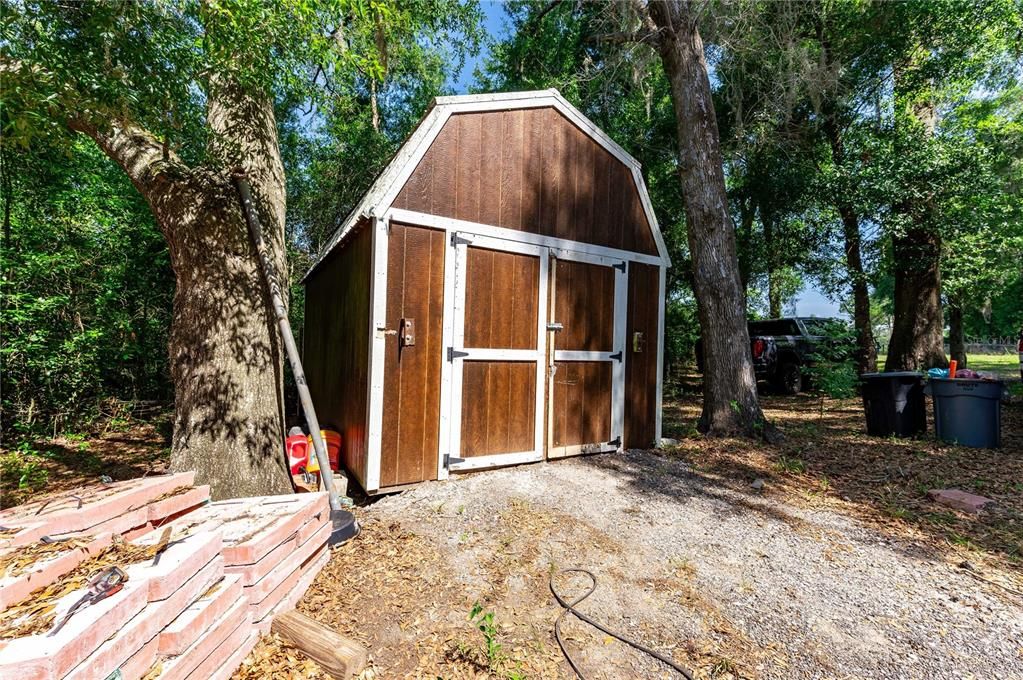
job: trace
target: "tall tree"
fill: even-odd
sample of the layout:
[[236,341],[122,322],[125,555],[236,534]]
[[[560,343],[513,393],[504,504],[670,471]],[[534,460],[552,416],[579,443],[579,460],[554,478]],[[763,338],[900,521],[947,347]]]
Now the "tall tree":
[[736,252],[735,231],[728,204],[716,116],[699,24],[698,5],[684,0],[652,1],[648,7],[665,73],[670,84],[676,119],[679,154],[679,171],[684,199],[689,247],[693,262],[693,278],[703,336],[704,369],[704,396],[700,430],[712,434],[763,434],[773,439],[777,433],[765,420],[759,403],[749,347],[744,296]]
[[26,143],[35,135],[59,135],[68,130],[89,137],[123,170],[149,206],[168,244],[176,285],[169,350],[175,393],[175,422],[171,464],[174,469],[195,469],[199,482],[210,483],[217,498],[291,490],[283,458],[282,352],[256,257],[232,184],[232,173],[243,170],[251,181],[272,263],[285,273],[284,230],[286,199],[284,168],[278,143],[275,100],[320,78],[349,78],[352,67],[373,72],[383,50],[363,53],[345,36],[365,33],[386,36],[379,26],[399,25],[408,41],[420,40],[416,29],[428,31],[444,24],[445,1],[408,10],[364,0],[264,3],[247,0],[204,0],[169,4],[5,2],[0,63],[5,82],[5,139]]

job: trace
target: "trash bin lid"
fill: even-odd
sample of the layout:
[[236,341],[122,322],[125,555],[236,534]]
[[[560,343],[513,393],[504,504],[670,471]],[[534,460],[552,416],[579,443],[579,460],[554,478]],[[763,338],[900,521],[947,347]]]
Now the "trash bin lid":
[[885,372],[867,373],[861,374],[861,378],[867,379],[882,378],[894,378],[917,377],[923,377],[922,373],[915,371],[896,371],[892,372]]

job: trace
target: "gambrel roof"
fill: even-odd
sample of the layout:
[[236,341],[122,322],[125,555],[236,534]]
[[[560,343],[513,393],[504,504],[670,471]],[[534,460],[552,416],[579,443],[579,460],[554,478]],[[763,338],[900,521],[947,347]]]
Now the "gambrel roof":
[[553,108],[578,129],[626,167],[631,173],[645,218],[662,264],[668,267],[670,260],[642,177],[640,163],[580,112],[555,89],[550,90],[439,97],[434,99],[428,112],[409,138],[382,172],[362,199],[324,246],[306,276],[310,275],[325,258],[365,219],[386,213],[452,116],[466,113],[508,111],[519,109]]

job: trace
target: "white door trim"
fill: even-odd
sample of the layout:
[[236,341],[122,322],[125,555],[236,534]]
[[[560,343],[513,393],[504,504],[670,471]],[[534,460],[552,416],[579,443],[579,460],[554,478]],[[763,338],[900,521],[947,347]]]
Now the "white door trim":
[[572,254],[576,253],[612,259],[618,261],[628,260],[661,266],[665,263],[660,256],[639,253],[527,232],[397,208],[392,208],[385,213],[394,221],[460,233],[471,237],[484,236],[516,243],[537,245],[552,248],[566,259],[574,259]]
[[[538,245],[454,231],[450,234],[448,250],[452,270],[451,295],[445,302],[445,322],[450,321],[450,342],[445,338],[443,362],[447,370],[442,370],[441,415],[441,445],[438,458],[439,477],[446,477],[452,472],[539,461],[543,459],[543,441],[545,405],[544,389],[546,346],[546,310],[549,264],[549,249]],[[538,303],[536,334],[536,349],[465,348],[465,317],[467,251],[469,247],[528,255],[539,258]],[[462,387],[465,361],[474,360],[534,362],[536,367],[534,438],[534,449],[530,451],[461,458]]]

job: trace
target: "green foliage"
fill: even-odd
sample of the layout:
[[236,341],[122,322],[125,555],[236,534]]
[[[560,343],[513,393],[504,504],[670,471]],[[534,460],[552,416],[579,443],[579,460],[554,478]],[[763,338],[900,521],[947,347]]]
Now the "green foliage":
[[504,658],[502,645],[497,640],[499,631],[494,623],[494,613],[490,611],[484,611],[483,607],[479,602],[475,602],[469,613],[469,619],[482,634],[484,641],[484,652],[491,667],[498,667]]
[[810,362],[805,370],[817,392],[832,398],[847,398],[855,396],[859,381],[855,359],[856,337],[855,330],[841,321],[826,319],[815,320],[814,334],[824,336],[825,339],[819,342],[809,357]]
[[35,492],[45,487],[48,481],[48,472],[42,465],[42,458],[35,452],[21,446],[17,450],[0,452],[0,490],[4,490],[5,505],[7,505],[6,495],[10,494],[17,498],[23,492]]
[[0,280],[0,318],[4,427],[48,431],[81,423],[97,415],[103,399],[145,400],[170,398],[166,348],[173,283],[164,242],[148,209],[121,172],[90,143],[79,141],[68,150],[38,145],[31,151],[3,150],[6,166],[14,169],[10,232],[0,256],[3,276]]

